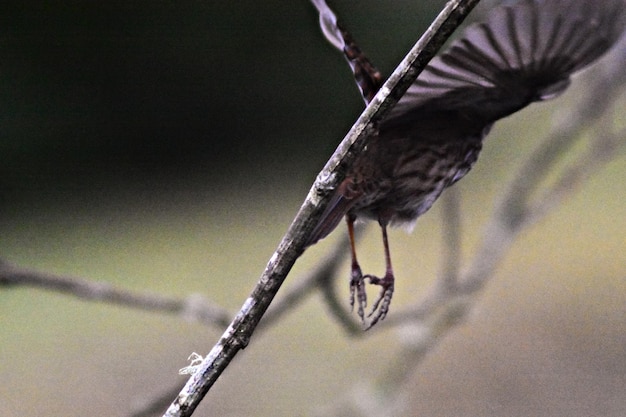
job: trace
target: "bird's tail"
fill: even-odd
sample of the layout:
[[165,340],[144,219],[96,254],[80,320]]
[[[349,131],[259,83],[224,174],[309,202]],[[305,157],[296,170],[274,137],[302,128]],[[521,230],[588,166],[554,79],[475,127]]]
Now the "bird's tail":
[[485,121],[494,121],[510,114],[533,102],[552,98],[563,92],[569,84],[570,76],[603,55],[620,37],[626,28],[626,0],[520,0],[509,5],[492,9],[485,21],[470,26],[444,53],[433,59],[399,102],[391,111],[387,119],[399,122],[410,120],[412,109],[428,107],[463,112],[471,116],[475,113]]

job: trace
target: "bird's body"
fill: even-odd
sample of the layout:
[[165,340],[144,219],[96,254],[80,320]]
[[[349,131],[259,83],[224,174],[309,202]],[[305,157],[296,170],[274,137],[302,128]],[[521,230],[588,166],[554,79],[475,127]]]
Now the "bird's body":
[[431,206],[444,190],[466,175],[478,158],[483,139],[497,120],[513,113],[533,102],[547,99],[558,95],[568,87],[571,74],[597,59],[612,46],[624,31],[626,0],[521,0],[510,5],[497,8],[490,13],[485,21],[472,26],[442,54],[434,59],[380,125],[377,134],[370,139],[366,148],[357,158],[333,196],[329,205],[311,236],[309,245],[329,234],[346,215],[352,238],[352,224],[357,218],[377,220],[383,229],[387,266],[386,275],[381,278],[362,274],[352,245],[353,261],[351,287],[353,299],[356,292],[361,319],[366,301],[364,279],[382,287],[381,296],[374,305],[372,324],[385,317],[393,291],[394,278],[388,249],[386,225],[410,225]]
[[[335,198],[341,199],[355,195],[353,199],[348,198],[353,204],[349,211],[358,217],[381,221],[394,225],[410,227],[417,218],[428,210],[443,191],[466,174],[475,162],[482,147],[482,140],[491,125],[475,125],[469,120],[459,120],[452,124],[446,124],[443,120],[436,131],[420,130],[413,133],[398,134],[394,131],[381,130],[379,134],[371,139],[367,147],[351,168],[349,176]],[[429,128],[436,125],[429,123]]]

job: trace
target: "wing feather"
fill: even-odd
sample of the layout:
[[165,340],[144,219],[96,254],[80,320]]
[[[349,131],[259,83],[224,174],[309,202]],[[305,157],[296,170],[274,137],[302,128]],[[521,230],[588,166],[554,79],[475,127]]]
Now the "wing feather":
[[485,22],[472,25],[443,53],[433,60],[390,113],[385,123],[389,125],[412,122],[416,114],[443,111],[465,112],[470,117],[491,122],[508,115],[535,101],[551,98],[561,93],[569,84],[570,76],[601,56],[619,39],[626,25],[626,0],[520,0],[512,5],[496,8],[488,16]]

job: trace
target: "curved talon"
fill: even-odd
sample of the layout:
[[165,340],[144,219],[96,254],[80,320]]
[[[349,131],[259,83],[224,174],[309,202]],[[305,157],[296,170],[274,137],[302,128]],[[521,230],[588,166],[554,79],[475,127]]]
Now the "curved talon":
[[350,304],[353,311],[354,309],[355,299],[358,304],[358,308],[357,312],[364,326],[366,325],[365,310],[367,306],[367,295],[365,285],[365,279],[369,280],[369,284],[381,286],[381,291],[373,306],[371,311],[366,318],[372,317],[371,321],[365,328],[366,330],[372,327],[379,321],[384,319],[388,312],[394,289],[394,277],[389,250],[386,227],[387,221],[383,218],[379,219],[383,235],[383,242],[385,251],[386,271],[384,277],[380,278],[373,275],[363,275],[359,264],[357,260],[354,242],[354,223],[356,216],[349,214],[346,217],[350,241],[352,262],[351,268],[350,291]]
[[353,265],[352,273],[350,283],[350,301],[351,309],[354,310],[355,298],[355,292],[356,294],[356,299],[358,306],[358,314],[362,322],[366,321],[365,320],[365,309],[367,305],[367,296],[365,288],[364,276],[362,274],[360,267],[357,265]]
[[393,294],[394,288],[393,282],[391,285],[385,286],[382,288],[381,292],[372,309],[368,317],[374,316],[373,317],[368,327],[368,329],[374,326],[379,320],[384,320],[389,310],[390,305]]
[[352,310],[354,309],[355,299],[355,292],[356,294],[356,299],[358,307],[357,312],[362,322],[366,321],[365,320],[365,309],[367,305],[367,297],[365,289],[364,280],[355,280],[351,281],[350,288],[350,302]]
[[367,329],[371,328],[379,321],[384,319],[388,313],[394,290],[394,278],[392,274],[386,274],[382,279],[372,275],[365,275],[363,279],[369,279],[370,284],[381,286],[381,291],[378,297],[374,303],[371,311],[368,315],[368,318],[373,317]]

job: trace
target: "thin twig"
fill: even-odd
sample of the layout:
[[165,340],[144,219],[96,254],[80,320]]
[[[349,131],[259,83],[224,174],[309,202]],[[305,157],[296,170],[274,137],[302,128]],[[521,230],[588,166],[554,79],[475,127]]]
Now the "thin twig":
[[573,163],[563,169],[561,175],[549,189],[542,191],[539,197],[528,206],[527,223],[535,223],[547,215],[552,209],[560,204],[563,200],[572,195],[598,170],[615,157],[622,151],[626,149],[626,128],[616,133],[599,131],[595,136],[595,140],[590,140],[589,150],[582,155]]
[[142,293],[136,293],[123,289],[119,289],[108,283],[88,281],[80,278],[63,276],[20,268],[3,261],[0,264],[0,286],[11,287],[26,286],[42,288],[74,296],[83,300],[93,300],[115,304],[140,310],[155,311],[170,314],[177,314],[189,320],[193,320],[207,325],[220,328],[228,324],[233,315],[226,310],[213,304],[200,295],[191,295],[185,299]]

